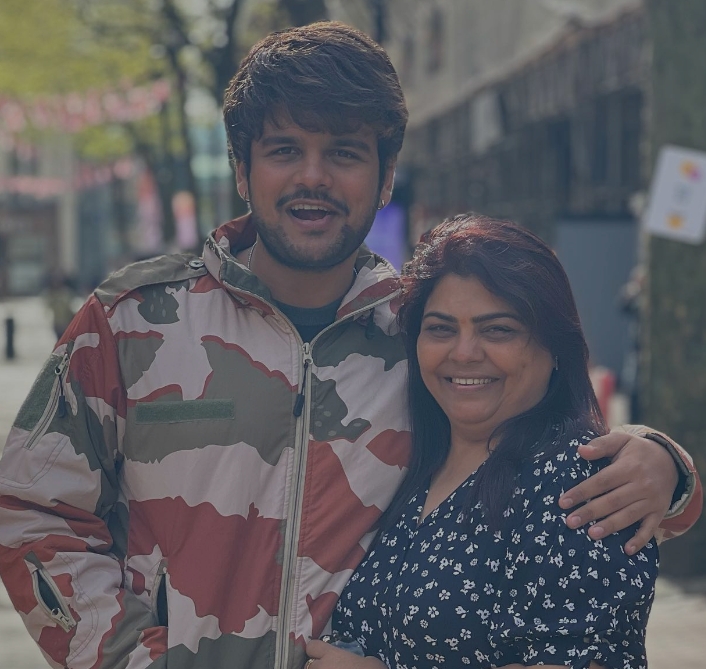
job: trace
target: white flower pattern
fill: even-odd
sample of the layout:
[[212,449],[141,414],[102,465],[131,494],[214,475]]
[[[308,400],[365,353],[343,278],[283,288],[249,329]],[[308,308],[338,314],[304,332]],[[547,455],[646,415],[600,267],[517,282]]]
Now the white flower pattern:
[[390,669],[439,669],[450,666],[486,669],[516,662],[522,664],[558,664],[585,668],[593,661],[606,667],[646,669],[645,633],[658,567],[658,550],[652,542],[635,556],[627,556],[622,549],[634,527],[594,543],[583,528],[572,530],[565,525],[566,514],[556,503],[562,492],[594,473],[606,463],[590,463],[579,457],[575,448],[595,436],[589,433],[577,438],[575,433],[565,437],[563,449],[553,455],[538,454],[519,475],[507,517],[512,517],[513,528],[501,532],[489,527],[478,505],[466,521],[461,512],[464,494],[474,480],[472,476],[422,522],[418,522],[428,490],[421,490],[413,497],[396,526],[381,536],[345,588],[334,614],[333,629],[350,632],[370,655],[378,656]]

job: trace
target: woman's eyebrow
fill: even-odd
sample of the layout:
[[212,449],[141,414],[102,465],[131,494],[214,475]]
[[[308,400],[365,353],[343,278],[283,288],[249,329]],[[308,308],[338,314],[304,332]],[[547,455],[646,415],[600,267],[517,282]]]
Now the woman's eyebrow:
[[484,314],[474,317],[471,321],[475,323],[480,323],[492,320],[504,318],[509,318],[518,321],[520,320],[516,314],[509,312],[496,312],[492,313]]
[[443,313],[441,312],[431,311],[425,313],[422,318],[422,320],[429,318],[436,318],[444,321],[451,322],[456,322],[457,320],[456,318],[448,314]]
[[[504,318],[510,318],[519,322],[519,318],[516,314],[509,312],[491,312],[493,313],[483,314],[472,318],[472,322],[476,323],[480,323],[492,320]],[[422,320],[433,317],[448,322],[457,322],[457,320],[454,316],[441,312],[431,311],[424,314]]]

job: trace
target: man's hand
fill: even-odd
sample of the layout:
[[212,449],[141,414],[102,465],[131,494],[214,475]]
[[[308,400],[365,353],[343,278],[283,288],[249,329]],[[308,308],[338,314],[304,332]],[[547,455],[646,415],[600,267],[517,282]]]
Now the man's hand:
[[336,647],[319,640],[312,640],[307,644],[306,651],[308,656],[314,660],[305,663],[305,669],[387,669],[384,663],[374,657],[361,657],[345,650]]
[[641,521],[638,533],[624,545],[627,555],[635,554],[650,540],[669,508],[678,479],[676,466],[667,450],[653,441],[623,432],[613,432],[579,447],[579,454],[587,460],[595,460],[608,457],[612,458],[612,464],[563,494],[559,501],[560,508],[569,509],[585,502],[569,515],[566,522],[569,527],[576,528],[594,520],[600,521],[588,529],[589,536],[597,540]]

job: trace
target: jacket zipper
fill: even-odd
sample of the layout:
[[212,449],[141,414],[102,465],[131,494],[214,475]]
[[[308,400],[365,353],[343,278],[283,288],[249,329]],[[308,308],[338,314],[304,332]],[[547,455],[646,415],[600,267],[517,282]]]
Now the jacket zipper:
[[305,341],[302,345],[303,357],[303,373],[300,393],[295,401],[294,414],[298,420],[296,441],[294,449],[293,482],[290,495],[288,519],[285,531],[280,602],[278,612],[279,628],[284,624],[284,629],[278,630],[274,667],[288,668],[289,656],[289,632],[293,595],[293,575],[296,571],[297,549],[299,540],[304,480],[308,450],[308,430],[310,410],[310,402],[307,397],[310,387],[311,365],[313,361],[310,343]]
[[54,369],[55,378],[49,400],[39,421],[29,436],[24,446],[25,449],[31,450],[46,432],[46,430],[56,414],[62,417],[66,414],[66,399],[64,391],[64,385],[68,369],[69,353],[65,353]]
[[[35,597],[39,605],[47,614],[54,621],[67,633],[77,625],[77,624],[56,584],[45,568],[41,567],[32,572],[32,584]],[[49,596],[53,601],[46,601],[45,596],[41,594],[40,583],[40,579],[49,589]]]
[[[285,533],[280,600],[278,611],[278,627],[274,667],[285,669],[289,666],[289,629],[292,615],[294,576],[296,569],[297,550],[299,539],[305,474],[308,450],[308,429],[310,418],[311,365],[313,361],[311,353],[313,345],[327,331],[370,310],[393,299],[394,295],[390,295],[349,314],[326,327],[309,342],[301,343],[302,357],[302,380],[299,392],[296,397],[293,412],[298,422],[294,451],[293,482],[290,493]],[[301,341],[296,329],[292,329],[300,343]]]

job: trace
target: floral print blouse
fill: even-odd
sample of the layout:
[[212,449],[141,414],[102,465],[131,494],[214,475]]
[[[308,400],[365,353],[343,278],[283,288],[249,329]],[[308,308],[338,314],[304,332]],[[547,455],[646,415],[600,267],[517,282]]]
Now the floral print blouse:
[[565,446],[549,455],[537,453],[518,476],[505,528],[495,531],[488,527],[479,504],[465,520],[461,511],[467,489],[474,484],[475,473],[419,524],[428,488],[418,490],[394,528],[383,534],[354,574],[343,593],[334,614],[333,628],[356,637],[367,655],[376,656],[394,669],[489,668],[513,663],[566,665],[577,669],[587,667],[592,660],[609,668],[638,669],[646,667],[645,631],[658,569],[658,551],[653,542],[632,557],[622,551],[635,527],[594,542],[582,527],[573,531],[565,525],[566,514],[557,505],[560,494],[590,476],[607,463],[588,462],[579,456],[576,448],[596,435],[574,434],[565,436]]

